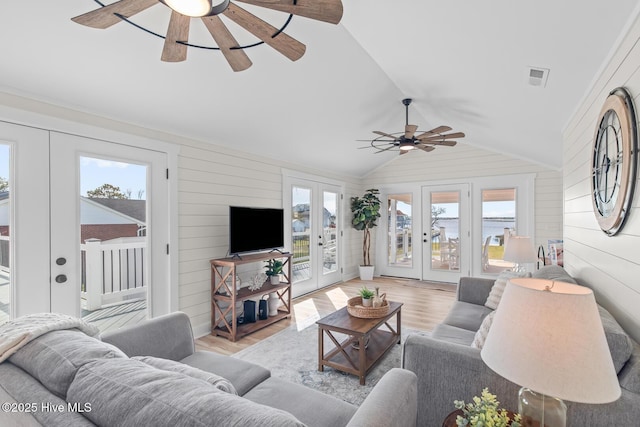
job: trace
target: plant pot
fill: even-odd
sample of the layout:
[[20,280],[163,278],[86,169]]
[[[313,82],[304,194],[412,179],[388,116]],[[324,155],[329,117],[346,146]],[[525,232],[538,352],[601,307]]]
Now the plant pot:
[[271,275],[270,278],[270,282],[272,285],[276,285],[280,284],[280,279],[279,275]]
[[362,303],[363,307],[372,307],[373,298],[362,298]]
[[374,270],[374,266],[364,266],[360,265],[359,268],[360,280],[373,280]]

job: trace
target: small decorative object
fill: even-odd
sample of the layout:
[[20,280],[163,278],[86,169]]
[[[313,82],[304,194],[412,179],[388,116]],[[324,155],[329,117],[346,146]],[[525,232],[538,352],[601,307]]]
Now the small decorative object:
[[505,409],[500,409],[496,396],[490,393],[488,388],[484,388],[481,393],[481,397],[474,397],[472,402],[465,404],[465,401],[454,401],[454,406],[462,413],[456,416],[456,426],[467,426],[471,427],[480,426],[509,427],[521,427],[521,416],[518,414],[511,414]]
[[379,295],[379,287],[375,287],[375,295],[372,300],[372,307],[375,308],[380,308],[383,304],[383,302],[386,298],[386,294]]
[[260,299],[258,307],[258,319],[263,320],[267,319],[268,315],[268,301],[264,298],[266,295]]
[[266,280],[266,275],[263,273],[259,273],[254,276],[252,283],[249,287],[249,290],[254,291],[259,289],[262,287]]
[[624,87],[618,87],[611,92],[605,101],[599,116],[595,133],[591,158],[591,195],[594,214],[603,232],[612,237],[621,230],[633,203],[633,196],[636,179],[638,140],[636,127],[637,119],[632,97]]
[[237,274],[236,277],[236,296],[241,288],[241,285],[242,283],[240,278]]
[[389,311],[389,303],[385,298],[383,301],[381,307],[377,308],[370,307],[366,307],[362,305],[363,300],[361,296],[356,296],[351,298],[347,302],[347,310],[350,315],[355,317],[362,318],[379,318],[385,316]]
[[269,294],[268,304],[269,310],[269,316],[276,316],[278,313],[278,309],[280,300],[278,296],[277,292],[272,292],[270,293]]
[[280,283],[279,277],[283,270],[284,262],[278,259],[271,259],[265,262],[268,264],[265,267],[266,271],[265,273],[270,279],[272,285],[276,285]]
[[375,295],[375,293],[367,288],[368,287],[364,286],[359,290],[359,293],[362,299],[362,305],[365,307],[370,307],[372,306],[373,298]]
[[363,246],[363,263],[360,267],[360,280],[373,280],[374,267],[371,263],[370,259],[371,229],[377,225],[376,221],[380,216],[381,202],[378,197],[379,189],[368,189],[362,197],[351,197],[352,226],[354,229],[364,231]]

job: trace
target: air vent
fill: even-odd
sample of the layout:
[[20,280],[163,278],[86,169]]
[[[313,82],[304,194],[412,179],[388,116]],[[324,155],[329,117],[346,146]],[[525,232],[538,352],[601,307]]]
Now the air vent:
[[529,85],[537,87],[546,87],[549,71],[549,69],[537,67],[527,67],[526,72],[527,70],[527,81]]

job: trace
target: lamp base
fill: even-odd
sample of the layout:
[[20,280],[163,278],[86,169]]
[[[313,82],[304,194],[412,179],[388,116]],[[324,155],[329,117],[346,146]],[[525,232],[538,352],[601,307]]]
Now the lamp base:
[[522,417],[522,426],[541,427],[566,427],[566,406],[562,400],[557,398],[544,395],[523,387],[518,393],[519,403],[518,410]]

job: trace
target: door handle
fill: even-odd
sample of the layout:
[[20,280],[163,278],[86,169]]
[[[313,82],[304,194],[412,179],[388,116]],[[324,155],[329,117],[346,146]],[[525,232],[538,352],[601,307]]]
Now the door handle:
[[319,235],[318,238],[319,238],[319,242],[318,244],[319,246],[323,246],[323,241],[324,239],[322,235]]
[[65,283],[67,280],[67,276],[63,274],[62,274],[55,277],[55,281],[58,283]]

